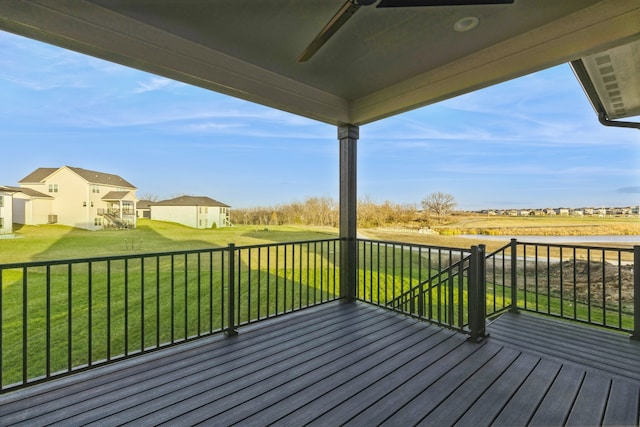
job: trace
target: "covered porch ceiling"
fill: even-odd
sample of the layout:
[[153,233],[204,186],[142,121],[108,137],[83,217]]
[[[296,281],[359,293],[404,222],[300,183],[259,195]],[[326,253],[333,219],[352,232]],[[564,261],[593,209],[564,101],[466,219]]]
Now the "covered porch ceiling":
[[[640,114],[639,78],[640,0],[515,0],[510,4],[378,8],[375,4],[357,7],[356,12],[305,62],[297,62],[304,50],[341,8],[352,6],[344,0],[297,1],[287,0],[7,0],[0,3],[0,29],[212,90],[335,125],[361,125],[559,64],[580,60],[593,70],[577,74],[585,87],[585,80],[594,78],[608,56],[617,78],[619,96],[607,87],[607,81],[590,82],[597,89],[588,94],[595,109],[605,108],[609,120]],[[477,27],[463,33],[453,27],[473,23],[477,18]],[[615,59],[619,51],[625,60]]]

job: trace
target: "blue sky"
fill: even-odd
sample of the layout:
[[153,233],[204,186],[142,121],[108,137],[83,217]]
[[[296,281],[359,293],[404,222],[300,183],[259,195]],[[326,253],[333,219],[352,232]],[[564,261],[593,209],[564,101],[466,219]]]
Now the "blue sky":
[[[1,144],[0,185],[12,185],[38,167],[74,166],[120,175],[138,187],[138,196],[152,195],[162,199],[185,194],[211,197],[235,207],[275,205],[314,196],[338,198],[338,145],[335,127],[211,92],[6,33],[0,31],[0,138]],[[361,127],[358,148],[358,194],[379,201],[419,204],[424,197],[436,190],[454,195],[460,209],[537,207],[624,206],[640,204],[640,131],[605,127],[600,124],[568,65],[564,65]]]

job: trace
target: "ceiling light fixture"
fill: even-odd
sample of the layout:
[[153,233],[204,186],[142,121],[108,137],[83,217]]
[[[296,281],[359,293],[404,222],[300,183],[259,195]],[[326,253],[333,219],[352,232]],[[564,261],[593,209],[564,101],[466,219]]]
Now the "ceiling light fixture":
[[475,28],[479,23],[479,19],[474,16],[469,16],[463,18],[459,20],[453,25],[453,29],[457,32],[466,32],[471,30]]

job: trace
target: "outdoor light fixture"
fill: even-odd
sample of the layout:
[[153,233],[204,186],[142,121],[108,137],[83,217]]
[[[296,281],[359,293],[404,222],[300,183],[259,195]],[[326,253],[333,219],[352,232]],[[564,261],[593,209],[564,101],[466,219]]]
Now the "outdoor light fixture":
[[479,19],[474,16],[470,16],[457,20],[453,26],[453,29],[457,32],[466,32],[471,30],[475,28],[479,23]]

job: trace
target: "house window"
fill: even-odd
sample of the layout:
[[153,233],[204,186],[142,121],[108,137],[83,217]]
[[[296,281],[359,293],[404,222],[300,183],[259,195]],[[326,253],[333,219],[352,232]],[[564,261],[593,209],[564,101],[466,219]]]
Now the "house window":
[[95,217],[94,220],[94,226],[98,226],[102,225],[102,218],[100,217]]
[[4,196],[0,196],[0,207],[3,207],[4,205]]
[[50,183],[48,187],[48,191],[51,193],[57,193],[58,191],[58,184],[52,184]]
[[94,203],[93,200],[90,204],[91,207],[94,207]]
[[94,184],[95,185],[91,185],[92,193],[100,193],[100,188],[99,186]]
[[208,207],[205,207],[204,209],[204,213],[207,214],[208,212]]
[[4,218],[0,217],[0,228],[1,230],[4,226]]
[[86,201],[83,202],[83,207],[86,207],[87,205]]

